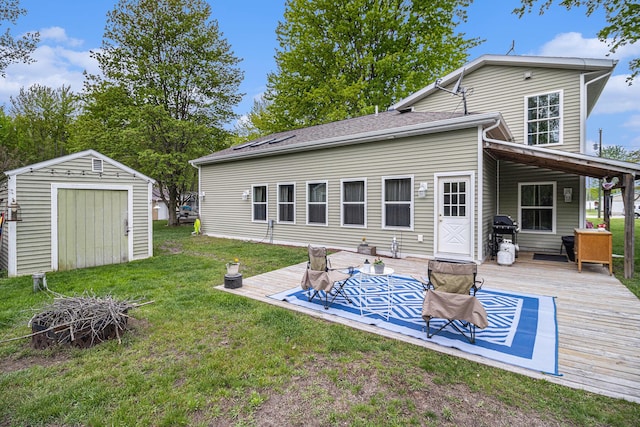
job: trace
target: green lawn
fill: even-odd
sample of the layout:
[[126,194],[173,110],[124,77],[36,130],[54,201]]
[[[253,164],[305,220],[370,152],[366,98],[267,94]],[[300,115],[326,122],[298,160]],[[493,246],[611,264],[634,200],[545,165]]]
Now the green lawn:
[[[640,298],[640,220],[635,220],[634,263],[635,274],[633,279],[624,279],[624,258],[618,257],[613,260],[615,276],[639,298]],[[613,254],[624,255],[624,218],[612,218],[610,221],[610,230],[613,235]],[[588,218],[595,224],[602,222],[602,219],[592,218]]]
[[[119,265],[47,274],[49,288],[64,295],[79,295],[87,291],[99,296],[109,294],[122,299],[140,299],[154,302],[131,311],[133,329],[125,335],[122,344],[112,341],[88,349],[58,348],[39,351],[30,348],[28,339],[5,341],[29,333],[27,322],[35,310],[54,298],[47,292],[33,293],[31,276],[0,280],[0,384],[0,425],[110,426],[251,425],[493,425],[501,421],[514,425],[551,425],[627,426],[640,424],[640,405],[555,385],[345,327],[213,289],[224,281],[225,263],[239,257],[245,277],[305,261],[306,249],[192,236],[190,227],[169,228],[160,222],[154,224],[154,258]],[[626,284],[639,293],[636,279]],[[621,245],[614,227],[616,252]]]

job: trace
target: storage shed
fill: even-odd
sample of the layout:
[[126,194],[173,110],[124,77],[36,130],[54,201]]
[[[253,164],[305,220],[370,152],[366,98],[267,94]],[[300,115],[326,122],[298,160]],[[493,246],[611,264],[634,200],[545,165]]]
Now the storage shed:
[[87,150],[81,152],[4,172],[0,178],[0,205],[3,222],[0,231],[0,268],[6,270],[9,277],[52,271],[121,263],[151,257],[153,253],[152,216],[152,189],[154,180],[94,150]]

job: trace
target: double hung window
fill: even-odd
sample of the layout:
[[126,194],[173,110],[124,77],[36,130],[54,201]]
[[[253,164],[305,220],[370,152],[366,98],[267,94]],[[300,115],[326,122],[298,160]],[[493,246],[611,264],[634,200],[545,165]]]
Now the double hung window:
[[311,182],[307,183],[307,224],[318,225],[327,225],[327,185],[326,180],[322,182]]
[[278,184],[278,223],[295,223],[295,184]]
[[519,184],[519,206],[520,216],[519,221],[522,232],[555,232],[555,214],[556,182],[544,182],[542,183],[523,183]]
[[526,100],[526,121],[527,145],[539,145],[556,144],[561,143],[562,113],[562,92],[553,92],[527,97]]
[[390,228],[411,228],[413,224],[412,220],[413,192],[413,177],[385,177],[383,180],[383,226]]
[[342,203],[341,210],[342,226],[366,227],[366,181],[363,179],[342,180],[341,197]]
[[252,220],[255,222],[266,222],[267,218],[267,185],[253,185],[252,188]]

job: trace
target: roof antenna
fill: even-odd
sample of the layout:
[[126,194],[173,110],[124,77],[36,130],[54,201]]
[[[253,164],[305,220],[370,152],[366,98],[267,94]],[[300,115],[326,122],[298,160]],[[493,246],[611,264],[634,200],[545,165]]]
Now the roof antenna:
[[509,55],[510,53],[514,52],[515,46],[515,40],[512,40],[511,46],[510,48],[505,55]]
[[464,69],[463,69],[457,81],[452,90],[450,90],[442,86],[441,85],[442,79],[437,79],[435,83],[435,88],[442,90],[456,96],[461,96],[463,101],[463,105],[464,115],[468,115],[466,96],[467,94],[467,89],[461,86],[462,81],[464,74]]

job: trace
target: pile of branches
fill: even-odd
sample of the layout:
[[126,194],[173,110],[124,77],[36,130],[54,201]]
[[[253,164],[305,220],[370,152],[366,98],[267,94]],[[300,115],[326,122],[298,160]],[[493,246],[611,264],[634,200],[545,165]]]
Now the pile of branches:
[[64,344],[87,348],[105,340],[117,338],[120,343],[122,334],[125,330],[129,316],[128,311],[141,305],[134,301],[117,300],[110,296],[102,297],[89,296],[75,297],[66,297],[62,296],[55,298],[53,303],[34,315],[29,322],[32,332],[32,347],[39,349],[45,348],[55,344]]

